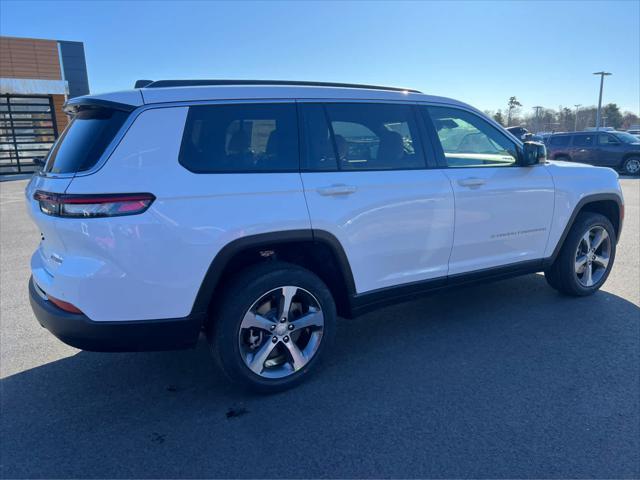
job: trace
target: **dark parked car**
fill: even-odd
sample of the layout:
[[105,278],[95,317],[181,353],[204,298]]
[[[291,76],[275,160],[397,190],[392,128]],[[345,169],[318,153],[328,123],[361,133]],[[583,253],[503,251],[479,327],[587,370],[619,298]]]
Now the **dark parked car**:
[[528,133],[529,133],[527,129],[523,127],[519,126],[515,126],[513,127],[507,127],[506,130],[508,131],[518,138],[522,140],[524,140],[524,136]]
[[593,165],[610,167],[630,175],[638,175],[640,171],[640,140],[636,137],[625,132],[611,131],[613,132],[581,132],[557,134],[553,134],[546,139],[548,158],[585,163]]

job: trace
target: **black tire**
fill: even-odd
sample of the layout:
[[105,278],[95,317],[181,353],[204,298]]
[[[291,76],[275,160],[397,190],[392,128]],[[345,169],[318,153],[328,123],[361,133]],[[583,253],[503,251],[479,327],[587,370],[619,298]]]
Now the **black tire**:
[[[586,296],[595,293],[606,281],[613,265],[615,258],[617,238],[612,224],[608,218],[600,214],[589,212],[582,212],[577,216],[573,225],[563,244],[555,261],[545,272],[545,277],[550,286],[564,294],[572,296]],[[590,287],[585,287],[579,280],[576,270],[576,254],[582,238],[586,233],[594,227],[601,227],[605,229],[610,239],[610,251],[608,264],[601,278]]]
[[[231,381],[244,387],[262,393],[271,393],[288,389],[307,379],[330,348],[335,336],[336,320],[336,307],[330,291],[321,279],[311,271],[295,265],[277,261],[267,261],[243,271],[234,277],[225,288],[220,296],[221,302],[214,310],[212,320],[207,331],[207,335],[213,354],[222,370]],[[315,297],[322,311],[324,322],[320,343],[315,353],[301,369],[283,378],[266,378],[253,372],[243,359],[239,342],[240,326],[245,315],[256,301],[272,290],[289,285],[303,289]],[[261,344],[272,341],[270,333]]]
[[624,174],[632,176],[640,175],[640,168],[639,170],[640,162],[640,157],[636,156],[631,156],[623,161],[621,169]]

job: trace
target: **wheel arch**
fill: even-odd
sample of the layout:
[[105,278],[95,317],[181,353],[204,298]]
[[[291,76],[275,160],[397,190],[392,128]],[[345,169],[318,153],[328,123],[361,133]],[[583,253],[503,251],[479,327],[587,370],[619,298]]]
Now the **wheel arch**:
[[584,197],[577,203],[569,220],[566,225],[560,238],[551,256],[544,262],[548,265],[552,264],[557,257],[565,241],[568,234],[575,222],[578,215],[583,212],[589,212],[601,214],[608,218],[614,226],[616,237],[616,243],[619,239],[622,228],[624,213],[624,205],[619,195],[611,193],[604,193],[602,194],[595,194]]
[[622,160],[623,162],[632,157],[639,158],[640,158],[640,152],[632,151],[633,152],[628,152],[624,154]]
[[295,264],[311,270],[326,283],[334,298],[339,315],[348,317],[352,316],[349,298],[355,294],[355,285],[352,272],[345,251],[337,238],[330,233],[322,230],[303,229],[273,232],[247,236],[234,240],[223,247],[213,259],[206,273],[195,300],[192,312],[209,312],[210,306],[226,281],[240,271],[250,266],[275,259]]

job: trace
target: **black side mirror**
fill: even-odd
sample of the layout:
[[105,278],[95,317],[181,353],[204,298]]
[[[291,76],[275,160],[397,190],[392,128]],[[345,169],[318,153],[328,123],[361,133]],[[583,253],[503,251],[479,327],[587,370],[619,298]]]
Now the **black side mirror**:
[[37,169],[41,169],[44,168],[45,164],[46,163],[45,158],[39,157],[37,157],[33,159],[33,162],[35,166]]
[[529,141],[524,143],[523,156],[521,164],[524,166],[530,166],[546,162],[546,148],[544,144],[536,142]]

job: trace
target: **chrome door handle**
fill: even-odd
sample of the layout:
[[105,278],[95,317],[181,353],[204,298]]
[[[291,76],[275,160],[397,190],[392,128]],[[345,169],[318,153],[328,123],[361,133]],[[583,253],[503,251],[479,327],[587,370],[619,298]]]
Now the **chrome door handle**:
[[486,180],[479,178],[471,177],[473,178],[469,178],[458,180],[458,184],[461,186],[472,188],[476,188],[481,186],[485,184]]
[[357,187],[351,185],[339,184],[335,184],[330,186],[316,188],[319,194],[325,196],[346,195],[351,194],[356,192]]

